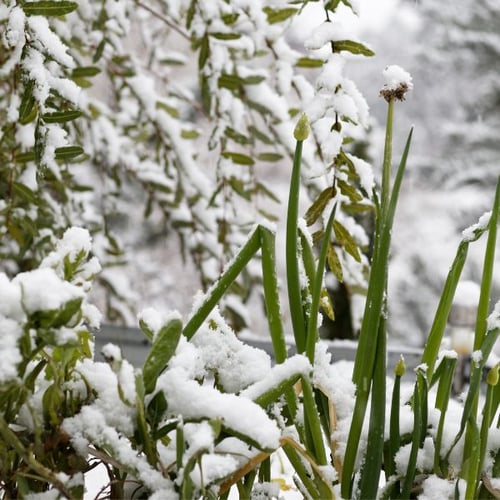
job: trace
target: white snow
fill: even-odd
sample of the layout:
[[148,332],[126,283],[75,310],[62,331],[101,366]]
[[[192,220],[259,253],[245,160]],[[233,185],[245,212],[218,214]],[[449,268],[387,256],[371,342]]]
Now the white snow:
[[384,89],[389,90],[395,90],[402,86],[406,86],[409,91],[413,88],[412,78],[410,74],[398,65],[391,65],[386,67],[383,71],[384,81],[385,79]]
[[476,233],[483,230],[488,226],[492,214],[491,210],[483,214],[479,219],[478,222],[470,226],[462,231],[462,237],[463,241],[468,242],[476,240]]

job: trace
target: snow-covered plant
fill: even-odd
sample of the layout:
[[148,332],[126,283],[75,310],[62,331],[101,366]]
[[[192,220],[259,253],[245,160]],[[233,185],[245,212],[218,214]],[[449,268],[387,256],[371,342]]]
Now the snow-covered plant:
[[[183,256],[191,255],[206,290],[238,247],[255,220],[276,218],[279,200],[264,168],[274,171],[292,157],[291,128],[298,111],[308,109],[316,145],[308,152],[303,171],[312,207],[306,218],[309,225],[316,221],[336,189],[343,194],[335,227],[338,238],[328,254],[338,278],[364,289],[367,260],[361,251],[369,239],[352,215],[372,209],[366,198],[372,183],[369,166],[349,152],[367,124],[367,105],[353,82],[343,74],[348,54],[372,55],[370,49],[354,39],[348,27],[337,20],[337,11],[354,9],[356,2],[324,2],[324,19],[306,42],[307,54],[288,34],[292,25],[303,23],[301,15],[312,2],[195,0],[173,2],[124,0],[117,2],[91,0],[34,2],[9,0],[0,5],[0,112],[1,124],[0,155],[0,213],[2,269],[10,276],[36,267],[69,225],[82,225],[93,232],[96,253],[104,269],[98,282],[111,292],[107,299],[107,317],[129,317],[123,305],[134,297],[121,275],[112,270],[128,261],[127,247],[142,256],[146,246],[150,255],[130,264],[131,271],[158,277],[166,258],[163,252],[152,268],[151,249],[164,247],[163,238],[175,232],[179,237]],[[250,268],[230,291],[244,301],[255,278]]]

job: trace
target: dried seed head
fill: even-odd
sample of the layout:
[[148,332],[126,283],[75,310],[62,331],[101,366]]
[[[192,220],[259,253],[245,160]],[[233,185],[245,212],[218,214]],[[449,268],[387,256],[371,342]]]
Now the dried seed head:
[[397,65],[392,65],[385,68],[383,74],[386,83],[380,91],[380,95],[388,102],[392,100],[397,100],[401,101],[405,100],[405,94],[413,88],[412,78],[410,74]]

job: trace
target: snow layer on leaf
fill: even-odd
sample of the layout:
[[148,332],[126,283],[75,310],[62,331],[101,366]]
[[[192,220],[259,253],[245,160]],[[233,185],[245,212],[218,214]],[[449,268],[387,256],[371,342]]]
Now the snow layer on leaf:
[[240,341],[232,330],[225,322],[218,310],[214,310],[209,317],[209,321],[215,324],[216,328],[209,327],[205,324],[192,338],[192,342],[198,349],[204,365],[209,370],[217,372],[219,382],[226,392],[237,392],[267,376],[271,368],[270,356],[264,351],[248,345]]
[[325,21],[313,31],[309,38],[304,43],[305,48],[311,50],[317,50],[322,48],[323,46],[332,41],[347,40],[355,38],[351,29],[346,24],[336,21]]
[[19,283],[22,290],[22,302],[26,311],[29,313],[40,311],[57,310],[62,308],[68,302],[75,299],[80,299],[84,297],[84,292],[80,288],[62,280],[58,277],[54,269],[48,268],[35,269],[35,270],[19,274],[14,278],[13,283]]
[[194,380],[186,380],[183,371],[176,369],[170,369],[159,377],[157,383],[157,388],[164,391],[168,404],[168,410],[171,415],[182,415],[187,419],[220,419],[224,425],[242,435],[247,436],[258,443],[262,449],[276,449],[279,445],[280,432],[275,423],[268,417],[263,409],[248,399],[239,397],[233,394],[224,394],[211,387],[201,386]]
[[61,64],[70,68],[74,67],[75,63],[72,57],[67,52],[68,48],[62,43],[60,39],[50,28],[47,18],[42,16],[29,16],[27,19],[27,23],[35,40],[40,43],[50,57],[57,61]]
[[470,226],[462,231],[462,238],[464,242],[474,241],[476,236],[476,232],[484,230],[488,226],[492,213],[491,211],[488,211],[479,218],[478,222]]
[[296,355],[290,358],[289,358],[283,363],[275,365],[262,379],[258,381],[240,393],[241,396],[254,400],[266,392],[271,390],[285,380],[293,376],[294,374],[299,373],[304,376],[308,376],[312,368],[307,357],[300,355]]

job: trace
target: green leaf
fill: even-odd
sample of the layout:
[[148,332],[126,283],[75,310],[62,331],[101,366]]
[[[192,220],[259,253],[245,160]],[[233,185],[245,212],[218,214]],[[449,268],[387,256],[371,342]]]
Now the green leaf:
[[47,1],[25,2],[22,6],[24,12],[28,15],[53,16],[62,16],[72,12],[78,8],[78,3],[69,1],[55,1],[45,0]]
[[343,282],[343,272],[341,264],[337,253],[333,245],[332,246],[331,242],[328,248],[327,259],[328,265],[331,271],[339,282]]
[[242,81],[245,85],[255,85],[260,83],[266,80],[266,77],[262,75],[254,75],[243,78]]
[[338,221],[333,222],[335,235],[340,244],[342,245],[346,252],[350,254],[357,262],[361,262],[361,258],[358,247],[356,243],[351,235],[345,227]]
[[339,40],[333,42],[334,52],[339,53],[343,51],[346,51],[356,55],[362,55],[370,57],[376,55],[373,51],[361,43],[348,40]]
[[87,66],[85,67],[79,67],[72,70],[71,76],[74,78],[87,77],[91,77],[95,76],[101,72],[100,68],[93,66]]
[[221,88],[226,88],[229,90],[238,90],[244,82],[242,78],[237,75],[224,73],[218,78],[218,86]]
[[321,215],[325,209],[328,203],[334,196],[334,191],[332,187],[328,187],[320,193],[312,204],[308,209],[305,215],[305,219],[308,226],[313,225],[318,219]]
[[226,127],[224,131],[224,134],[229,138],[233,140],[237,143],[239,144],[246,145],[251,143],[251,140],[246,136],[242,134],[234,129],[230,127]]
[[143,366],[143,377],[145,390],[147,394],[152,392],[155,387],[157,378],[166,366],[168,362],[175,352],[182,332],[182,322],[178,319],[173,319],[159,330],[155,338],[150,352]]
[[300,57],[295,64],[296,67],[309,68],[315,68],[322,67],[324,63],[324,61],[320,59],[318,59],[307,57]]
[[263,10],[267,16],[267,20],[269,24],[273,24],[278,23],[284,21],[294,15],[299,9],[295,8],[275,9],[268,7],[264,7]]
[[71,77],[72,81],[77,85],[82,88],[89,88],[93,85],[91,81],[85,78],[79,77]]
[[330,295],[325,287],[322,287],[320,297],[320,306],[323,311],[331,321],[335,321],[335,316],[333,304]]
[[357,191],[355,187],[348,183],[342,180],[337,179],[337,185],[341,192],[343,194],[349,198],[351,202],[356,203],[362,201],[363,197],[359,191]]
[[267,135],[259,130],[255,127],[253,125],[249,125],[248,129],[251,133],[253,135],[259,140],[265,144],[271,145],[274,144],[273,140]]
[[209,39],[207,35],[205,35],[201,40],[200,48],[199,52],[198,61],[198,65],[200,70],[204,67],[209,56],[210,52],[210,46]]
[[268,152],[263,152],[265,153],[260,153],[257,157],[258,160],[268,162],[277,162],[283,159],[283,155],[279,154],[280,153]]
[[42,119],[47,123],[63,123],[74,120],[82,116],[82,112],[79,110],[71,110],[67,111],[62,111],[58,112],[46,113],[42,115]]
[[161,109],[165,111],[171,116],[174,118],[178,118],[181,116],[180,115],[179,111],[175,108],[162,101],[157,101],[156,104],[156,109]]
[[23,184],[14,181],[13,186],[13,191],[15,195],[32,204],[37,205],[39,200],[34,192],[30,188]]
[[98,62],[101,58],[102,57],[107,40],[103,38],[97,47],[93,57],[92,60],[94,63]]
[[215,33],[210,33],[210,37],[211,36],[219,40],[235,40],[241,38],[241,34],[237,33],[224,33],[219,32]]
[[65,147],[55,148],[55,158],[59,160],[67,160],[72,159],[84,153],[84,149],[80,146],[69,146]]
[[29,81],[25,83],[25,86],[19,109],[19,122],[22,124],[26,124],[34,120],[36,113],[35,100],[33,96],[34,82],[33,80],[29,80]]
[[243,198],[249,201],[251,200],[251,196],[250,192],[246,189],[245,188],[244,182],[242,180],[235,177],[231,177],[228,182],[229,182],[229,184],[235,192]]
[[231,152],[226,151],[222,153],[222,156],[227,159],[230,159],[234,163],[243,165],[247,165],[249,166],[254,165],[255,161],[250,157],[241,153]]
[[153,429],[157,429],[163,418],[167,409],[167,402],[164,394],[161,390],[154,395],[147,407],[147,418],[150,424]]
[[200,134],[199,132],[193,129],[187,130],[188,129],[185,129],[181,130],[181,136],[183,139],[187,139],[189,140],[198,138]]

